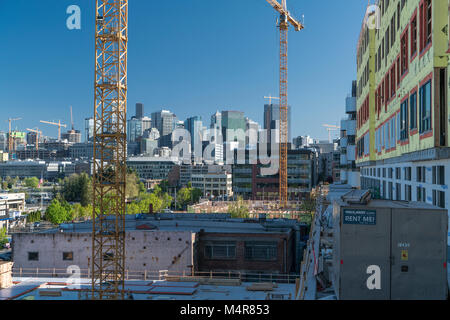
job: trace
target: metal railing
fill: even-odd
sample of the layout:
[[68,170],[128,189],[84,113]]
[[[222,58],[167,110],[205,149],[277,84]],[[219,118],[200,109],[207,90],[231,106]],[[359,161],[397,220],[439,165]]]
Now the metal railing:
[[[249,273],[232,271],[226,272],[199,271],[191,272],[173,272],[165,270],[154,271],[148,270],[134,271],[136,270],[126,270],[125,275],[125,280],[164,280],[170,277],[179,277],[213,279],[239,279],[243,282],[266,282],[290,284],[295,284],[300,275],[298,274],[286,274],[264,273]],[[14,277],[52,278],[71,278],[90,279],[91,269],[79,269],[79,272],[75,273],[67,269],[47,268],[49,269],[37,268],[27,268],[13,267],[12,273]]]

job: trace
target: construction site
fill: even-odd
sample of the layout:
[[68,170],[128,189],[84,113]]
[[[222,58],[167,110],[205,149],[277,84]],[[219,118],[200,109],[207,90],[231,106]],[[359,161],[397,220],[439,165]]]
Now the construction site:
[[[292,189],[288,184],[289,131],[288,76],[288,35],[290,28],[299,33],[305,25],[291,15],[285,0],[266,0],[275,11],[279,36],[279,97],[269,99],[279,99],[279,121],[277,151],[278,167],[274,185],[278,188],[278,198],[273,200],[214,201],[214,196],[187,207],[189,212],[153,211],[153,204],[148,204],[148,213],[127,214],[127,121],[129,18],[128,0],[95,0],[95,72],[93,121],[92,216],[90,220],[66,222],[33,232],[15,232],[12,237],[12,262],[0,262],[0,300],[286,300],[448,300],[450,283],[448,235],[448,210],[437,202],[440,195],[436,188],[430,201],[401,200],[401,185],[394,201],[393,181],[389,182],[392,195],[383,197],[370,188],[355,187],[346,183],[312,186],[309,196],[290,196]],[[439,168],[417,170],[418,183],[426,183],[419,177],[429,171],[437,185]],[[13,122],[21,118],[9,118],[9,151],[14,152]],[[58,140],[62,140],[61,128],[67,127],[62,122],[40,120],[42,124],[58,127]],[[70,107],[72,127],[63,138],[78,140]],[[27,130],[35,134],[37,153],[41,131],[36,128]],[[334,125],[325,125],[331,142],[331,132],[342,128]],[[245,214],[231,213],[233,206],[241,206]],[[418,197],[426,198],[421,184],[417,189]],[[400,168],[395,168],[398,181],[402,175]],[[390,178],[394,179],[394,168],[390,168]],[[262,200],[266,190],[262,186]],[[255,181],[256,172],[250,178]]]

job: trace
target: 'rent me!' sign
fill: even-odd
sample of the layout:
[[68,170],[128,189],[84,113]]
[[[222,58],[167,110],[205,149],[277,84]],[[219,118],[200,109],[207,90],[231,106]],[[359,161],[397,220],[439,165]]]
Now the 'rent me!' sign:
[[348,209],[344,209],[343,216],[343,223],[346,224],[368,225],[376,225],[376,211],[374,210],[360,210]]

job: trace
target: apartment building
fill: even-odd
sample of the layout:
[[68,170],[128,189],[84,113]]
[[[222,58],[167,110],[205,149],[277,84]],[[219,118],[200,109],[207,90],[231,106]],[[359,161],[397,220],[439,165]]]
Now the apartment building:
[[356,167],[356,146],[355,142],[356,132],[356,81],[352,81],[352,94],[346,98],[346,104],[345,108],[347,116],[346,119],[341,120],[341,134],[339,151],[340,149],[340,179],[341,183],[350,185],[356,188],[360,187],[360,171]]
[[[361,187],[371,189],[381,198],[389,199],[425,202],[440,207],[449,209],[450,203],[450,193],[447,186],[450,181],[450,155],[448,125],[448,76],[450,44],[449,39],[449,1],[445,0],[382,0],[378,2],[379,8],[380,28],[368,28],[366,23],[363,24],[357,49],[357,142],[356,161],[361,170]],[[368,17],[376,17],[379,13],[376,11]]]

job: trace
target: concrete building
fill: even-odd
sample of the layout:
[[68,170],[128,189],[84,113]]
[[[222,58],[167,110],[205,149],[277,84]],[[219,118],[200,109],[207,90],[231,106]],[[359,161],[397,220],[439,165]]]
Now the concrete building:
[[315,142],[313,140],[310,136],[299,136],[293,139],[293,147],[297,149],[308,147]]
[[144,105],[141,103],[136,103],[135,108],[136,108],[135,111],[135,117],[138,119],[140,119],[144,117]]
[[[306,233],[305,226],[295,220],[245,219],[232,219],[226,214],[158,214],[154,216],[144,215],[126,216],[126,268],[135,271],[155,271],[166,270],[173,274],[190,274],[193,270],[212,272],[225,271],[284,274],[297,271],[301,258],[297,256],[297,248],[304,246],[301,241],[302,233]],[[13,255],[14,267],[31,270],[42,269],[56,269],[63,270],[72,265],[77,265],[84,270],[90,267],[91,251],[91,222],[63,225],[59,228],[37,233],[19,233],[13,235]]]
[[203,150],[202,144],[203,140],[203,127],[202,118],[198,116],[194,116],[187,119],[184,123],[184,129],[188,131],[190,135],[190,149],[192,157],[195,162],[201,161],[203,154],[202,150]]
[[61,134],[61,139],[63,140],[67,140],[69,144],[70,143],[72,144],[77,143],[81,143],[81,133],[79,130],[75,130],[73,129],[66,132]]
[[[259,163],[254,165],[248,162],[245,164],[235,164],[232,166],[233,184],[233,194],[244,196],[244,199],[263,200],[272,200],[276,201],[279,197],[279,178],[278,174],[274,175],[262,175],[261,169],[266,166]],[[316,153],[312,150],[304,149],[298,150],[288,150],[288,193],[289,199],[296,200],[304,196],[308,195],[317,184],[318,177]]]
[[69,155],[71,159],[92,159],[93,157],[93,142],[89,142],[87,143],[80,143],[74,144],[69,147]]
[[[267,131],[267,143],[270,143],[272,138],[271,130],[279,130],[280,108],[278,104],[265,104],[264,107],[264,127]],[[292,130],[291,123],[291,106],[288,106],[288,141],[291,141],[291,134]]]
[[212,173],[192,174],[191,179],[192,187],[199,189],[203,192],[203,196],[208,197],[224,197],[222,196],[230,197],[233,195],[232,186],[232,174],[229,172],[225,172],[221,173]]
[[171,148],[172,144],[171,137],[176,125],[177,120],[176,115],[171,112],[167,110],[160,110],[162,111],[155,112],[151,114],[152,123],[152,127],[158,129],[160,136],[160,142],[159,147],[167,147]]
[[357,75],[358,83],[357,106],[357,164],[361,169],[361,187],[370,189],[383,198],[397,200],[409,200],[427,203],[448,209],[450,208],[450,193],[447,188],[450,177],[450,153],[448,124],[449,104],[448,68],[449,64],[449,36],[441,30],[448,28],[449,20],[448,1],[415,0],[407,1],[381,1],[381,30],[372,30],[363,25],[357,48]]
[[340,148],[340,182],[344,184],[348,184],[355,188],[360,188],[360,172],[356,165],[356,81],[353,81],[352,86],[352,94],[346,98],[346,113],[349,117],[341,121],[341,136],[339,150]]
[[136,171],[140,179],[145,180],[166,180],[169,174],[173,167],[179,163],[178,158],[156,157],[150,157],[147,156],[143,157],[132,157],[128,158],[127,162],[127,166],[132,169]]
[[20,215],[25,208],[25,193],[8,193],[4,194],[0,193],[0,229],[4,228],[8,228],[9,224],[9,220],[13,219],[13,217]]
[[[240,148],[245,148],[245,136],[246,124],[244,114],[244,112],[236,111],[222,111],[221,115],[222,123],[222,132],[223,140],[225,144],[229,144],[233,142],[237,142]],[[236,132],[237,137],[232,137],[227,135],[227,130],[232,130]],[[241,130],[242,135],[239,134],[238,130]]]
[[94,141],[93,140],[94,132],[94,119],[91,117],[85,119],[85,137],[84,141],[85,143]]
[[180,170],[179,182],[177,184],[178,186],[183,187],[187,186],[189,182],[192,182],[192,175],[205,175],[210,173],[213,174],[218,174],[231,173],[232,169],[232,165],[211,165],[205,164],[189,165],[183,164],[179,166]]

